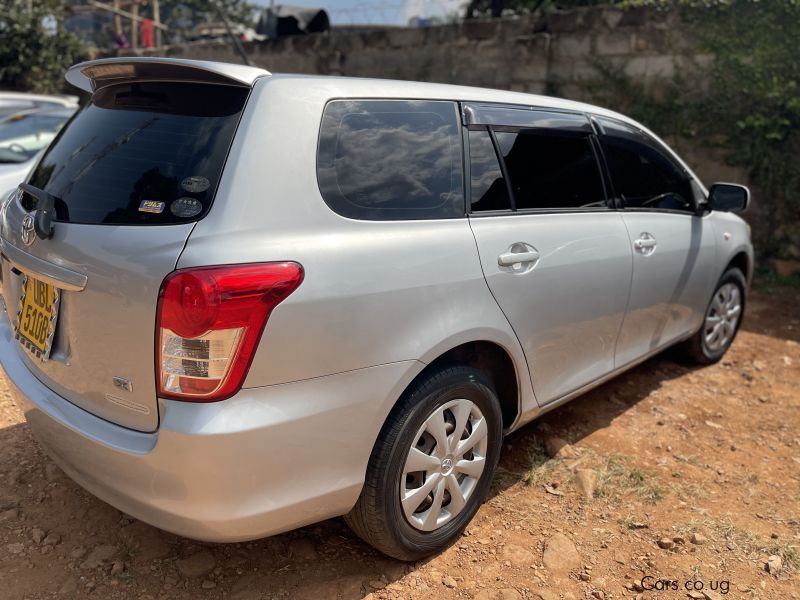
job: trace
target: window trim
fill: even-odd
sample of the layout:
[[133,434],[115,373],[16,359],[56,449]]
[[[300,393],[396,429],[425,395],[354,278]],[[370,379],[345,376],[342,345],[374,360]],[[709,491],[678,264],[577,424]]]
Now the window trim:
[[[468,127],[478,126],[523,128],[530,129],[551,129],[569,131],[592,133],[593,130],[588,113],[575,110],[532,105],[520,105],[509,103],[500,103],[473,101],[460,101],[463,124]],[[568,117],[572,117],[575,122],[581,121],[580,126],[573,129],[565,127],[545,127],[536,124],[537,120],[535,117],[542,113],[546,113]],[[499,111],[516,111],[521,118],[517,120],[509,120],[505,122],[491,122],[486,116]],[[523,117],[528,116],[527,122]]]
[[[513,192],[510,188],[509,180],[505,171],[505,167],[499,156],[499,151],[493,134],[488,126],[480,125],[473,126],[461,126],[464,150],[463,153],[465,164],[465,183],[464,187],[465,193],[465,212],[466,216],[483,215],[489,213],[494,215],[513,214]],[[509,208],[504,210],[472,211],[472,204],[471,156],[469,138],[468,134],[473,131],[488,133],[503,177],[506,183],[506,188],[509,199]]]
[[[465,132],[466,127],[460,126],[459,131],[461,142],[462,168],[463,178],[462,189],[463,187],[464,207],[463,205],[464,217],[470,215],[471,199],[471,159],[468,135],[468,131]],[[461,110],[459,105],[459,120],[462,120]]]
[[[608,196],[608,181],[595,146],[599,144],[593,132],[582,137],[587,139],[593,154],[601,183],[603,199],[607,204],[605,207],[575,207],[521,208],[517,208],[515,198],[505,162],[495,135],[493,125],[466,125],[462,128],[468,131],[488,131],[500,166],[501,172],[505,180],[511,206],[509,210],[472,211],[471,183],[465,187],[467,198],[466,208],[468,217],[475,217],[535,214],[591,213],[605,213],[619,211],[619,208],[608,204],[613,199]],[[470,161],[468,136],[464,136],[465,140],[465,160]],[[504,130],[509,129],[514,129],[518,132],[530,127],[520,127],[502,126]],[[560,131],[557,127],[554,131]]]
[[517,211],[515,195],[510,180],[505,160],[500,149],[495,132],[492,126],[486,126],[500,169],[502,175],[505,183],[510,205],[509,209],[512,213]]

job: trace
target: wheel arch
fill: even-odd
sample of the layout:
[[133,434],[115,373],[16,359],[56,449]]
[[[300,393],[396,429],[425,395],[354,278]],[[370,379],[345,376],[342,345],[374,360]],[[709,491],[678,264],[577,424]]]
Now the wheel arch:
[[740,249],[728,262],[723,271],[723,273],[733,267],[737,268],[742,272],[745,277],[745,279],[748,283],[752,280],[753,262],[749,254],[744,249]]
[[521,413],[521,388],[524,365],[520,368],[509,350],[497,342],[484,339],[479,339],[460,343],[440,353],[430,360],[425,361],[425,365],[406,387],[406,391],[430,373],[447,366],[461,365],[473,367],[485,373],[497,392],[503,419],[503,429],[508,430],[517,422]]

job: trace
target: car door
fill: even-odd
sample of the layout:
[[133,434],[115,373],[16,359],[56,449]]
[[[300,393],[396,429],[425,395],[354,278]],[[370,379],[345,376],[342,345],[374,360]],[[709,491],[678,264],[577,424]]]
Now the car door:
[[628,310],[620,334],[616,355],[616,366],[621,367],[656,351],[696,330],[700,326],[714,283],[714,237],[709,218],[695,214],[695,203],[703,192],[691,175],[660,142],[635,127],[612,119],[598,118],[601,146],[611,176],[610,181],[615,196],[624,208],[622,213],[633,252],[633,272]]
[[537,401],[542,405],[569,394],[613,370],[615,345],[624,314],[630,283],[632,251],[621,213],[608,207],[590,122],[581,114],[469,104],[464,106],[469,174],[470,223],[475,236],[486,281],[513,328],[525,352]]

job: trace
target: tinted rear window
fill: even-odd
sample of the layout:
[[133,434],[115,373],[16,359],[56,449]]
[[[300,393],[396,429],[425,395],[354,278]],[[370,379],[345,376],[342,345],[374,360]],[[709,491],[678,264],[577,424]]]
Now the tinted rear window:
[[[96,92],[91,101],[59,135],[32,175],[30,183],[56,197],[56,219],[63,222],[97,224],[167,224],[188,222],[201,218],[210,208],[248,91],[244,88],[183,83],[135,83],[108,87]],[[25,194],[22,202],[29,211],[35,206],[35,199]]]
[[320,134],[317,171],[320,188],[325,201],[335,212],[350,218],[381,220],[450,218],[464,215],[463,175],[460,129],[457,108],[454,102],[399,100],[332,101],[325,108]]
[[516,209],[572,209],[605,207],[605,196],[599,168],[588,137],[583,134],[557,130],[522,130],[518,132],[497,132],[496,136],[512,186]]
[[472,212],[511,210],[507,184],[503,176],[498,158],[488,130],[470,130],[469,135],[471,198],[471,208]]

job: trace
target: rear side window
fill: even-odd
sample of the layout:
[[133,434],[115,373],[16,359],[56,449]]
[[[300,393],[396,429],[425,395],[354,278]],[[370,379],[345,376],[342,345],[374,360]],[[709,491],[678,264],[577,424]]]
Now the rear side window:
[[[205,215],[210,208],[235,131],[249,90],[245,88],[184,83],[142,83],[108,86],[96,92],[91,101],[61,132],[32,175],[30,184],[55,197],[56,219],[62,222],[94,224],[159,225],[194,221]],[[27,210],[35,208],[36,200],[25,193],[22,200]]]
[[600,119],[604,132],[600,139],[612,179],[615,195],[622,199],[625,208],[694,211],[692,201],[695,193],[688,175],[680,165],[652,140],[637,130],[612,120]]
[[341,100],[330,102],[325,108],[320,133],[317,167],[318,182],[325,202],[336,212],[345,217],[360,219],[381,220],[454,218],[464,215],[463,173],[459,118],[455,103],[438,101],[394,100]]
[[564,209],[597,208],[606,206],[603,185],[597,161],[588,135],[558,130],[523,130],[513,132],[496,131],[496,137],[511,184],[516,209]]
[[504,179],[499,162],[490,134],[487,130],[469,130],[469,139],[470,169],[471,191],[471,211],[476,212],[509,210],[511,209],[506,180]]

